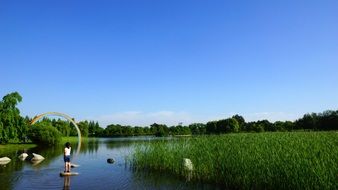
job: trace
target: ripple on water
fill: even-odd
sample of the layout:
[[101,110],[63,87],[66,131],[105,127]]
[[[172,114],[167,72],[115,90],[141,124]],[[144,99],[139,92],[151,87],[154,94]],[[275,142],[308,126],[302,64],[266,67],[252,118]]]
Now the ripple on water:
[[17,185],[12,189],[26,189],[30,190],[30,189],[34,190],[39,189],[61,189],[63,185],[61,179],[57,175],[59,171],[57,169],[45,168],[47,169],[35,170],[29,170],[18,172],[17,171],[15,179],[16,178],[17,179],[15,183]]

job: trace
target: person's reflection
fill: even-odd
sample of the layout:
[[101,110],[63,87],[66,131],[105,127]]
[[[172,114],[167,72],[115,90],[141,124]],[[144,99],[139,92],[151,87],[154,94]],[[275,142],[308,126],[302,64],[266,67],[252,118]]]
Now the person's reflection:
[[64,176],[64,185],[63,190],[70,190],[70,176]]

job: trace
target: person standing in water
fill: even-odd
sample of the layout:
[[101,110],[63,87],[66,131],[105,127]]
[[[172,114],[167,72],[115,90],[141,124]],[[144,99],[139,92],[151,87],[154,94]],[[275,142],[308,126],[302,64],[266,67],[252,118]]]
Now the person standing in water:
[[70,172],[71,165],[70,163],[70,159],[71,147],[69,142],[68,141],[65,145],[64,152],[64,157],[65,167],[65,171],[63,172]]

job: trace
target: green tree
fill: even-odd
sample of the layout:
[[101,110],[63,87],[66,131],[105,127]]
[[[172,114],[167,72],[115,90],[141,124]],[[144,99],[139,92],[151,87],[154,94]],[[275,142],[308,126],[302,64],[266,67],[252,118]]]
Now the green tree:
[[145,128],[136,126],[135,128],[134,126],[134,135],[139,136],[144,135],[144,130],[143,129]]
[[89,125],[88,121],[82,121],[77,124],[80,130],[81,134],[81,136],[86,137],[88,136],[88,131]]
[[207,123],[206,126],[206,130],[207,134],[212,134],[217,132],[217,127],[216,123],[218,122],[215,121],[211,121]]
[[28,137],[32,140],[32,142],[42,145],[53,145],[57,144],[62,141],[61,140],[62,135],[55,127],[54,128],[50,122],[43,121],[38,123],[37,123],[31,127],[28,133]]
[[240,129],[238,121],[234,118],[230,118],[225,121],[227,121],[226,124],[226,132],[239,132],[239,128]]
[[151,125],[150,128],[154,135],[158,137],[168,136],[169,134],[169,130],[167,126],[163,124],[159,124],[155,123]]
[[[22,126],[23,122],[22,121],[22,117],[20,116],[20,112],[18,108],[16,108],[17,104],[23,100],[21,96],[18,92],[14,92],[9,94],[5,95],[0,103],[0,119],[2,131],[1,140],[0,138],[0,143],[6,143],[10,140],[17,141],[25,134],[20,134],[20,138],[18,135],[18,131]],[[20,131],[24,132],[24,129]]]
[[57,128],[59,132],[61,132],[63,136],[70,136],[71,132],[70,125],[68,121],[65,121],[60,119],[56,120],[54,120],[56,119],[52,120],[52,125]]
[[338,109],[337,111],[327,110],[322,113],[318,114],[318,118],[317,129],[322,130],[338,130]]
[[244,117],[241,116],[236,114],[237,115],[232,116],[232,118],[236,119],[237,123],[238,121],[239,129],[240,131],[244,130],[246,122],[245,121]]
[[300,119],[296,120],[295,125],[296,129],[305,129],[316,130],[318,127],[318,117],[316,113],[311,113],[313,114],[306,114]]
[[194,135],[198,135],[205,134],[206,132],[206,125],[202,123],[192,123],[194,124],[190,124],[189,127],[191,131],[192,134]]

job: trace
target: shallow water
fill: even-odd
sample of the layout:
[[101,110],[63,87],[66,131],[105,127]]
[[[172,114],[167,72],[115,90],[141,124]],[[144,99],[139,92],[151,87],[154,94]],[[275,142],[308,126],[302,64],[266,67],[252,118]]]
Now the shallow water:
[[[145,140],[153,140],[156,138],[146,137],[139,137],[137,138],[93,138],[82,144],[80,153],[77,155],[72,155],[72,163],[79,164],[79,168],[72,168],[72,171],[80,173],[78,176],[60,177],[59,174],[64,169],[63,156],[63,146],[50,148],[38,147],[25,150],[15,150],[11,153],[6,155],[0,155],[0,157],[6,156],[12,158],[11,162],[5,165],[0,165],[0,189],[97,189],[189,189],[220,189],[212,185],[186,181],[185,179],[178,178],[169,174],[163,173],[158,173],[136,172],[129,168],[126,157],[130,155],[133,150],[135,143],[139,143]],[[29,154],[36,153],[41,154],[46,159],[35,165],[28,161],[22,161],[17,157],[24,151]],[[108,158],[112,158],[116,161],[112,164],[106,163]]]

